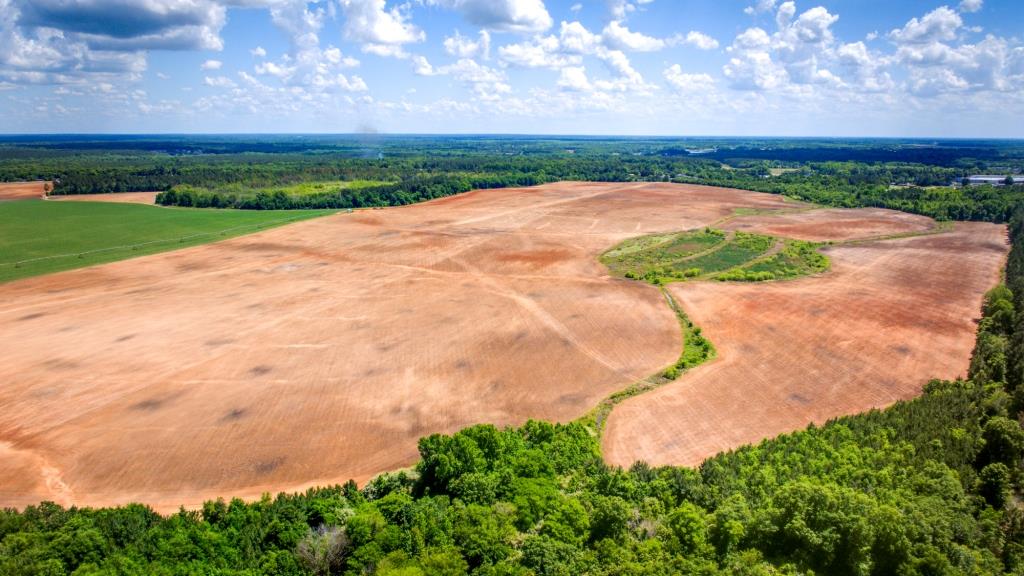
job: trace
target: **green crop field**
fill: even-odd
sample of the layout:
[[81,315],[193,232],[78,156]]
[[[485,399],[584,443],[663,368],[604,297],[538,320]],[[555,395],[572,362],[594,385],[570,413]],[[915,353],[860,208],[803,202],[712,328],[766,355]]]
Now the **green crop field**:
[[0,282],[114,261],[201,244],[254,232],[262,229],[336,212],[331,210],[293,211],[248,211],[169,208],[128,204],[29,200],[0,203]]

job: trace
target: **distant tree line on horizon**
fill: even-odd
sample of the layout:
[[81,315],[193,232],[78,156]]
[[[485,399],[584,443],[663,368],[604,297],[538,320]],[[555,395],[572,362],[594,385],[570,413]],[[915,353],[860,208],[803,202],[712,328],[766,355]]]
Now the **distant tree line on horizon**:
[[239,195],[189,186],[174,186],[169,191],[158,193],[156,203],[161,205],[204,208],[228,208],[258,210],[360,208],[404,205],[448,196],[476,189],[499,188],[514,186],[531,186],[547,182],[532,174],[512,174],[491,176],[479,175],[457,174],[452,176],[436,175],[409,178],[400,182],[361,187],[354,189],[340,187],[336,190],[312,194],[290,195],[281,191],[267,192],[257,189],[253,194]]
[[[779,194],[828,206],[849,207],[873,206],[901,210],[947,220],[1007,221],[1015,203],[1024,198],[1024,185],[948,187],[963,176],[961,170],[929,166],[843,163],[810,164],[772,177],[766,165],[747,161],[729,169],[709,160],[670,161],[663,159],[576,159],[539,162],[521,159],[460,159],[408,161],[327,161],[320,159],[309,163],[276,161],[235,163],[218,156],[220,162],[178,166],[99,166],[58,175],[52,194],[176,190],[176,194],[161,197],[165,205],[259,209],[274,206],[286,208],[343,208],[402,204],[464,192],[471,189],[531,185],[562,180],[601,181],[667,181],[722,186]],[[340,190],[338,194],[309,195],[281,198],[268,193],[256,200],[252,199],[262,191],[288,183],[362,179],[399,182],[364,191]],[[230,196],[217,191],[229,185],[249,187],[252,194]]]
[[[352,208],[406,204],[461,193],[472,189],[535,185],[562,180],[610,182],[661,181],[704,184],[773,193],[828,206],[841,207],[881,207],[925,215],[942,220],[971,220],[1007,222],[1016,203],[1024,199],[1024,185],[950,187],[962,177],[958,169],[912,165],[868,165],[850,162],[813,164],[773,176],[763,163],[744,162],[728,169],[708,160],[671,162],[661,159],[598,159],[546,161],[505,160],[501,161],[454,160],[419,162],[413,165],[346,171],[315,170],[320,177],[401,178],[397,184],[382,185],[374,189],[349,190],[313,195],[291,196],[260,194],[262,186],[254,185],[252,195],[231,197],[208,185],[173,186],[157,202],[166,205],[252,209]],[[304,180],[310,173],[303,171],[299,174],[289,173],[279,179],[259,176],[255,184]],[[71,185],[63,181],[55,192],[67,191]]]

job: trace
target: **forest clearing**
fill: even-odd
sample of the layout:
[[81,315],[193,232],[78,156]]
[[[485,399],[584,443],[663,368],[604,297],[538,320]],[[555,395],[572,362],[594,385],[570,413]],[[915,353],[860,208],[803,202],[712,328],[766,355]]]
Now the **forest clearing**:
[[[48,498],[62,504],[105,505],[142,501],[166,512],[227,493],[245,497],[355,479],[360,482],[416,461],[416,439],[435,432],[450,433],[477,422],[516,426],[531,418],[570,421],[586,413],[603,398],[671,365],[680,354],[681,334],[675,316],[655,287],[610,276],[597,256],[625,238],[720,225],[773,233],[772,210],[793,227],[794,210],[816,223],[815,208],[773,195],[712,187],[651,183],[558,183],[538,187],[482,190],[410,206],[336,214],[212,244],[0,285],[0,341],[19,341],[0,371],[8,385],[1,391],[2,504],[19,506]],[[1003,227],[981,223],[926,236],[828,248],[835,271],[794,281],[752,285],[701,281],[671,286],[674,296],[720,350],[723,358],[614,409],[604,444],[613,461],[695,462],[697,458],[776,432],[911,396],[931,377],[954,377],[964,371],[974,333],[971,323],[985,291],[994,281],[1006,250]],[[659,447],[639,434],[655,419],[670,430],[675,418],[643,404],[690,389],[703,372],[737,366],[735,376],[699,386],[709,394],[747,394],[752,364],[762,355],[733,353],[743,336],[716,322],[738,322],[724,312],[731,303],[774,298],[798,331],[821,314],[817,307],[787,304],[786,290],[806,290],[802,298],[828,298],[838,276],[866,309],[887,300],[873,288],[890,281],[884,272],[923,289],[895,291],[908,313],[884,320],[885,331],[852,331],[841,339],[821,338],[820,356],[836,344],[860,350],[868,339],[877,352],[834,384],[840,403],[824,398],[813,409],[792,413],[787,395],[758,409],[788,414],[778,421],[739,417],[733,430],[715,430],[719,412],[702,412],[704,443]],[[933,232],[931,220],[883,210],[857,209],[833,216],[865,222],[860,233],[837,227],[843,238]],[[908,354],[894,348],[912,338],[919,344],[881,390],[864,386]],[[786,366],[798,375],[807,365],[782,362],[774,374],[783,389]],[[956,252],[941,269],[931,266],[935,251]],[[792,338],[818,339],[813,329]],[[825,312],[845,303],[824,301]]]

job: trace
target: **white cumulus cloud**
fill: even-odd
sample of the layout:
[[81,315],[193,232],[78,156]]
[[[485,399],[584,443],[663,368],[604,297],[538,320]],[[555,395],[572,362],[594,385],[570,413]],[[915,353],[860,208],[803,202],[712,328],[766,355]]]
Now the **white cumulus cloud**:
[[489,57],[490,52],[491,38],[489,33],[485,30],[481,30],[476,40],[463,36],[457,31],[450,37],[446,37],[443,44],[447,54],[461,58],[473,58],[480,57],[485,59]]
[[602,32],[602,37],[607,45],[611,48],[616,49],[644,52],[658,51],[664,48],[666,44],[664,40],[629,30],[618,21],[612,21],[606,26]]
[[429,5],[436,5],[455,10],[461,13],[467,21],[490,31],[530,33],[542,32],[550,28],[553,22],[542,0],[426,0]]
[[775,7],[777,0],[759,0],[750,6],[747,6],[744,10],[745,14],[752,15],[772,11]]
[[698,31],[689,31],[683,41],[687,44],[702,50],[713,50],[719,48],[719,42],[715,39],[708,35]]
[[207,77],[204,78],[204,84],[211,87],[224,88],[232,88],[236,87],[235,82],[225,76]]
[[959,4],[959,8],[961,12],[970,13],[976,12],[982,9],[983,4],[983,0],[962,0]]
[[708,92],[715,89],[715,80],[708,74],[704,73],[692,74],[683,72],[682,67],[678,64],[674,64],[664,70],[663,75],[668,83],[679,92]]
[[557,82],[557,86],[566,90],[584,92],[589,92],[593,87],[587,76],[585,67],[581,66],[569,66],[561,69],[559,78]]
[[930,12],[919,19],[915,17],[908,21],[903,28],[892,30],[889,34],[890,39],[901,44],[922,44],[940,41],[950,41],[955,40],[957,31],[963,24],[961,16],[947,6],[942,6]]
[[387,50],[377,47],[399,47],[404,44],[419,42],[425,40],[425,33],[412,23],[406,10],[400,7],[387,10],[385,0],[339,0],[344,17],[342,32],[347,39],[374,47],[367,51],[384,55],[396,55],[400,52],[387,53]]

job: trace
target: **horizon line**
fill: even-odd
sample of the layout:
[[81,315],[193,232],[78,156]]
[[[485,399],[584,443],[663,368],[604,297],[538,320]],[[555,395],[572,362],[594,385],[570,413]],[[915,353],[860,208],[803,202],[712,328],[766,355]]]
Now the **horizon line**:
[[0,139],[40,137],[140,137],[147,136],[170,137],[222,136],[243,137],[289,136],[294,137],[497,137],[533,138],[644,139],[756,139],[760,138],[773,139],[872,140],[939,140],[943,141],[976,140],[1024,141],[1024,136],[929,136],[830,135],[775,135],[771,134],[737,135],[692,134],[688,135],[642,134],[537,133],[493,132],[330,132],[38,132],[16,133],[0,133]]

